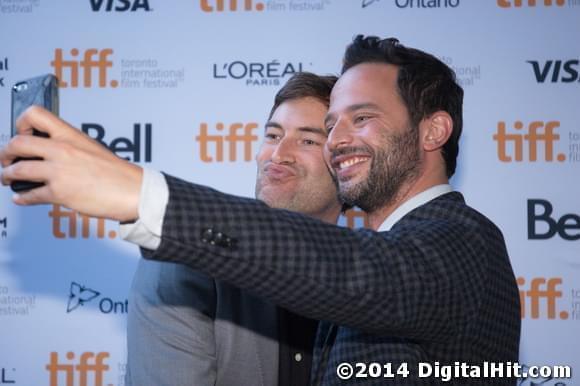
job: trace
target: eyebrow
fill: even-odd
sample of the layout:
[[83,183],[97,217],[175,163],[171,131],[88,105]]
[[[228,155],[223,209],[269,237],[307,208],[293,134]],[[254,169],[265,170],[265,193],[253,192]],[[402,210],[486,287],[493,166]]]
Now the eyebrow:
[[[380,108],[377,104],[369,102],[365,103],[354,104],[349,106],[346,109],[347,112],[352,113],[358,110],[365,109],[381,110],[380,109]],[[328,114],[327,114],[324,121],[326,126],[327,123],[333,119],[335,114],[330,113]]]
[[[299,132],[305,132],[320,135],[326,138],[328,135],[327,131],[324,128],[306,126],[302,126],[297,128]],[[276,128],[282,130],[284,130],[283,129],[282,125],[274,121],[268,121],[265,125],[265,131],[269,128]]]

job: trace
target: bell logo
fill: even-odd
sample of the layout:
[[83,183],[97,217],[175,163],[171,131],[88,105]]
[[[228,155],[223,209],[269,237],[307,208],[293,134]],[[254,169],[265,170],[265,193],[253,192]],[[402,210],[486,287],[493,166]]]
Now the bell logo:
[[[81,354],[77,363],[59,363],[58,352],[50,352],[50,362],[45,366],[49,373],[49,386],[104,386],[104,382],[103,378],[105,373],[110,367],[104,362],[109,356],[109,352],[100,352],[96,354],[92,352],[85,352]],[[75,360],[75,352],[67,352],[66,358],[69,362]],[[61,373],[65,377],[58,377]]]
[[[505,0],[497,0],[498,5],[503,8],[518,7],[522,7],[522,3],[526,3],[529,7],[535,7],[537,2],[536,0],[511,0],[513,1]],[[565,0],[555,0],[555,2],[551,0],[540,0],[540,3],[543,3],[544,6],[552,6],[554,2],[558,6],[562,6],[565,4]]]
[[[82,86],[87,88],[92,87],[93,73],[93,69],[96,69],[98,74],[98,87],[103,88],[109,86],[115,89],[118,85],[118,80],[111,80],[107,85],[107,79],[108,69],[113,66],[113,62],[108,59],[109,55],[113,54],[113,50],[108,48],[100,50],[92,48],[84,51],[82,60],[74,59],[79,57],[80,51],[75,48],[70,50],[70,55],[74,58],[66,61],[63,56],[63,52],[60,48],[55,50],[55,55],[54,59],[50,64],[54,69],[55,75],[59,80],[59,87],[63,88],[70,87],[75,88],[79,87],[80,72],[82,72]],[[64,69],[70,70],[65,78]]]
[[[520,121],[516,121],[512,127],[517,131],[508,133],[505,121],[499,121],[497,128],[497,132],[493,135],[493,139],[497,142],[497,151],[499,160],[503,162],[520,162],[524,161],[524,144],[527,144],[527,157],[526,161],[535,162],[538,160],[538,143],[543,143],[544,147],[544,155],[543,159],[547,162],[554,162],[554,155],[559,162],[566,161],[566,155],[562,153],[555,155],[554,144],[559,141],[560,135],[554,131],[560,126],[560,122],[556,121],[547,121],[549,122],[535,121],[531,122],[527,127]],[[524,129],[525,134],[517,133]],[[508,144],[514,144],[512,145],[508,151]]]
[[[264,5],[261,1],[254,4],[253,0],[240,0],[238,5],[238,0],[200,0],[200,6],[203,12],[212,12],[235,11],[241,10],[246,11],[254,11],[252,10],[260,11],[264,11]],[[226,2],[227,4],[227,9],[226,6]]]
[[[247,162],[252,161],[255,153],[252,145],[258,140],[258,136],[252,132],[259,127],[257,123],[235,123],[228,125],[221,123],[216,123],[215,128],[218,133],[214,134],[208,134],[208,123],[201,123],[199,135],[194,138],[199,144],[199,149],[200,159],[204,162],[224,162],[224,141],[229,143],[228,161],[233,162],[237,161],[237,157],[238,143],[242,143],[244,155],[243,160]],[[210,151],[210,142],[216,145],[211,147],[216,151]],[[219,134],[227,128],[228,134]]]
[[[535,240],[543,240],[552,238],[557,233],[562,239],[570,241],[580,240],[580,216],[575,214],[565,214],[559,219],[555,219],[551,217],[553,210],[553,206],[549,201],[540,199],[529,199],[527,203],[528,221],[528,239]],[[542,228],[547,229],[543,234],[538,229],[538,223],[543,223],[546,225]]]
[[[526,279],[520,276],[517,280],[519,290],[521,310],[521,315],[522,319],[528,317],[527,312],[527,308],[528,304],[531,319],[538,319],[545,316],[548,319],[556,319],[557,309],[557,299],[562,298],[562,292],[557,287],[563,283],[561,278],[532,278],[528,291],[521,287],[526,284]],[[568,319],[569,315],[568,311],[561,311],[558,315],[559,319],[564,320]],[[543,298],[546,302],[542,302]]]
[[[152,123],[145,123],[142,128],[140,122],[133,125],[133,138],[122,137],[114,138],[108,144],[105,140],[106,131],[104,127],[95,123],[82,123],[81,130],[88,135],[120,157],[133,162],[152,162]],[[143,139],[143,147],[142,144],[142,137]]]

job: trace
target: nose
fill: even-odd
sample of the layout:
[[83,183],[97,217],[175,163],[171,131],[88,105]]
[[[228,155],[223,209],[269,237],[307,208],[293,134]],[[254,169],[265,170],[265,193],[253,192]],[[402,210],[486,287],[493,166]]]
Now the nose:
[[295,162],[295,147],[291,139],[287,137],[284,137],[278,142],[272,155],[272,162],[279,164],[290,164]]
[[326,145],[329,151],[333,151],[339,148],[351,145],[353,140],[352,131],[352,127],[343,120],[342,119],[338,119],[329,134]]

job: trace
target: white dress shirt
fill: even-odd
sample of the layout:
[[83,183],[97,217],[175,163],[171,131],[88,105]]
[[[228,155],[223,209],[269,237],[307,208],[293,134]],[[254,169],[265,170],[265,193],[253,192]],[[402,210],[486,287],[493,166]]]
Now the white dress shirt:
[[[150,169],[143,168],[143,179],[140,194],[140,202],[138,210],[139,219],[135,223],[120,224],[120,234],[123,239],[138,245],[147,249],[154,250],[158,247],[161,241],[162,226],[166,208],[169,198],[169,191],[167,183],[164,177],[160,172]],[[412,197],[401,205],[386,218],[383,223],[379,226],[378,231],[387,231],[391,229],[393,225],[408,213],[414,209],[430,201],[435,198],[452,191],[450,184],[441,184],[432,187]]]

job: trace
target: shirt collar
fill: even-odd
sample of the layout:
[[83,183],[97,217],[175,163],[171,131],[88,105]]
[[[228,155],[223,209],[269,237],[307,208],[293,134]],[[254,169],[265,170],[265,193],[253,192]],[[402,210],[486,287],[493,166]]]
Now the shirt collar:
[[379,227],[377,231],[389,231],[400,219],[413,210],[418,207],[442,195],[452,191],[452,187],[448,184],[439,184],[441,185],[436,185],[410,198],[401,205],[387,217]]

